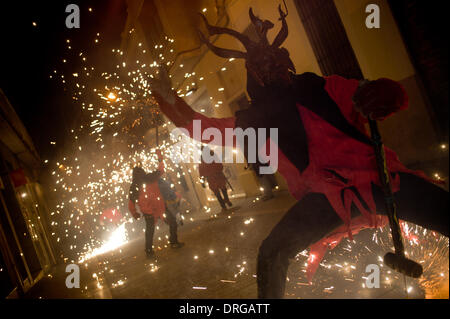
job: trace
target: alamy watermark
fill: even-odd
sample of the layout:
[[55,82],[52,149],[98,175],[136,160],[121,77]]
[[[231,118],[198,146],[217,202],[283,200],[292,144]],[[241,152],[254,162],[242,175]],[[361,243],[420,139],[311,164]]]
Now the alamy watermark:
[[78,5],[74,4],[69,4],[68,6],[67,4],[65,11],[66,13],[70,13],[66,18],[65,23],[67,28],[71,29],[74,28],[80,28],[80,9]]
[[67,288],[71,289],[74,288],[80,288],[80,269],[78,265],[74,264],[69,264],[68,266],[67,264],[65,271],[66,273],[70,273],[66,278],[65,283]]
[[379,29],[380,27],[380,8],[378,5],[374,4],[370,4],[366,6],[366,13],[370,13],[369,14],[366,18],[365,23],[367,28],[370,29],[374,29],[372,28]]
[[374,264],[369,264],[368,266],[367,264],[365,271],[370,274],[366,277],[366,287],[370,289],[375,288],[380,288],[380,269],[378,265]]
[[[209,147],[205,147],[201,152],[191,147],[189,142],[190,132],[184,128],[177,128],[173,130],[171,134],[174,139],[179,141],[175,143],[172,160],[176,163],[201,163],[201,159],[207,163],[245,163],[246,161],[250,164],[257,163],[264,164],[259,167],[259,174],[274,174],[278,169],[278,128],[270,128],[268,133],[266,128],[248,128],[244,130],[241,128],[225,128],[223,135],[221,130],[210,126],[202,131],[201,120],[194,120],[192,132],[193,134],[192,138],[197,141],[209,140],[208,145],[224,146],[224,153],[219,146],[211,155]],[[246,149],[247,160],[244,155],[243,149]]]

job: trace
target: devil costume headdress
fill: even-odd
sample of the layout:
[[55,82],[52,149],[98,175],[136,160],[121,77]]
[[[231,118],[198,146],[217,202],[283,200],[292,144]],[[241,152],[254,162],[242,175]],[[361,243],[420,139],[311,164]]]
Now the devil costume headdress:
[[[251,100],[251,108],[236,112],[235,117],[219,119],[206,117],[193,111],[179,96],[170,104],[156,91],[155,95],[163,112],[178,126],[188,129],[193,137],[192,120],[201,120],[203,130],[211,127],[218,128],[224,134],[226,128],[279,128],[278,170],[286,180],[291,193],[299,202],[291,208],[261,246],[258,259],[258,288],[260,297],[283,297],[288,258],[311,245],[318,253],[308,260],[314,265],[308,269],[311,277],[326,249],[336,245],[345,235],[351,238],[353,234],[366,227],[373,227],[383,222],[383,218],[377,217],[376,212],[383,214],[383,203],[379,204],[375,188],[379,183],[374,151],[364,126],[367,121],[355,108],[354,101],[356,95],[361,102],[368,98],[364,89],[368,87],[375,95],[384,117],[407,107],[408,101],[406,93],[401,85],[391,80],[381,79],[362,87],[360,81],[345,79],[339,76],[322,77],[312,73],[294,74],[295,68],[286,49],[280,47],[288,35],[286,15],[279,6],[282,28],[271,45],[267,39],[267,31],[275,26],[270,21],[258,19],[250,8],[249,16],[258,34],[258,42],[251,41],[247,36],[230,29],[211,26],[203,16],[209,35],[228,34],[239,40],[246,47],[246,52],[219,48],[213,45],[200,33],[201,40],[217,55],[224,58],[242,58],[246,60],[247,76],[247,90]],[[411,208],[400,217],[448,235],[448,194],[429,182],[423,173],[410,171],[398,159],[393,151],[386,148],[387,167],[390,173],[394,192],[399,192],[401,178],[406,198],[412,196],[417,187],[407,187],[416,183],[431,195],[426,205],[437,211],[429,220],[422,220],[423,208]],[[340,227],[339,219],[345,224]]]

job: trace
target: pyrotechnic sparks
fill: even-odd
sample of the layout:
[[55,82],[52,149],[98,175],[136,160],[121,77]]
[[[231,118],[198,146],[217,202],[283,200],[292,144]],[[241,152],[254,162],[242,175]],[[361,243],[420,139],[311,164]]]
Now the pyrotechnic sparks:
[[114,250],[122,246],[128,242],[125,226],[125,223],[119,226],[116,230],[114,230],[109,239],[104,244],[97,248],[95,248],[80,256],[79,263],[82,263],[94,257]]
[[[109,66],[103,68],[89,64],[88,54],[84,52],[77,53],[77,58],[81,58],[79,70],[70,70],[68,78],[54,69],[53,74],[59,74],[66,91],[70,92],[73,101],[80,106],[80,115],[75,127],[70,130],[72,140],[62,159],[56,161],[52,174],[55,180],[54,194],[61,200],[53,208],[51,225],[56,229],[53,233],[59,243],[71,249],[70,258],[82,260],[116,249],[125,243],[124,233],[140,232],[134,228],[128,230],[125,226],[128,189],[131,182],[131,173],[134,166],[140,166],[149,172],[155,169],[158,165],[155,149],[162,151],[167,175],[163,177],[171,180],[172,185],[181,185],[181,180],[192,172],[190,167],[182,164],[175,164],[170,159],[177,157],[187,162],[193,151],[199,149],[200,143],[188,139],[183,147],[169,132],[172,123],[165,121],[151,94],[148,79],[156,76],[160,63],[170,64],[170,45],[174,40],[166,38],[164,43],[151,50],[141,45],[142,51],[135,62],[125,61],[124,52],[117,49],[112,49]],[[159,135],[160,145],[156,145],[155,134]],[[185,213],[190,211],[190,204],[186,202]],[[190,151],[182,154],[180,148]],[[150,63],[144,63],[152,56]],[[95,39],[100,38],[100,34],[96,34]],[[67,59],[62,59],[63,63],[67,64]],[[112,237],[106,235],[113,231]],[[70,44],[70,38],[65,41]],[[104,240],[105,234],[109,239]]]
[[[384,265],[383,257],[386,252],[393,250],[389,228],[366,230],[355,236],[353,242],[347,239],[343,241],[333,250],[329,252],[321,263],[311,286],[306,279],[306,272],[307,258],[315,258],[305,250],[296,256],[297,263],[290,269],[291,277],[297,277],[299,281],[288,288],[289,295],[293,297],[310,298],[327,298],[331,296],[342,298],[397,298],[401,296],[405,298],[434,298],[438,296],[442,297],[444,290],[448,299],[449,269],[449,239],[446,237],[413,224],[402,222],[402,226],[405,242],[405,250],[408,257],[418,262],[423,266],[424,274],[418,279],[406,278]],[[367,274],[365,267],[370,264],[377,264],[380,269],[380,289],[369,289],[366,285]]]

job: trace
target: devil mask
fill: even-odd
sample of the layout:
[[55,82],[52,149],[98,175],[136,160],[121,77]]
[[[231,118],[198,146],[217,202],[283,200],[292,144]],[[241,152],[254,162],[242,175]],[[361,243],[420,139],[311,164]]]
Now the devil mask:
[[247,36],[234,30],[227,28],[211,26],[204,15],[200,14],[204,21],[208,30],[209,36],[223,34],[227,34],[237,38],[244,46],[247,52],[221,48],[212,45],[204,35],[199,31],[200,40],[205,43],[212,52],[221,57],[226,58],[238,58],[245,59],[248,74],[262,87],[276,83],[290,83],[290,71],[295,72],[295,68],[286,49],[280,47],[286,39],[288,35],[288,27],[286,21],[286,15],[279,5],[280,20],[282,21],[282,28],[271,45],[267,38],[268,31],[274,27],[273,23],[267,20],[262,20],[254,15],[252,8],[250,8],[249,13],[250,19],[257,33],[258,41],[253,41]]

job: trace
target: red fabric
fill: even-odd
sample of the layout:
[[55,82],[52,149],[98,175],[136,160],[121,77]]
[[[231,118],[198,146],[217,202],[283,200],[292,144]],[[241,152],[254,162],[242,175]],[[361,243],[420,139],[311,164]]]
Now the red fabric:
[[[141,212],[146,215],[151,215],[156,218],[154,219],[161,218],[165,211],[165,204],[162,196],[159,189],[157,181],[150,184],[146,184],[144,188],[142,186],[137,203],[139,206]],[[135,204],[130,200],[128,207],[134,218],[140,217],[136,210]]]
[[223,173],[223,165],[220,163],[208,163],[202,162],[199,166],[199,173],[201,177],[205,177],[208,182],[210,190],[216,193],[220,189],[226,188],[226,179]]
[[[344,225],[335,230],[327,237],[311,245],[309,255],[307,262],[306,274],[308,282],[311,283],[314,275],[318,268],[323,258],[327,251],[335,248],[344,238],[348,237],[348,228]],[[364,216],[359,216],[359,217],[352,219],[351,228],[351,233],[354,235],[358,233],[362,230],[369,228],[366,220]],[[377,215],[376,218],[378,227],[382,227],[386,226],[389,222],[386,216]]]
[[[308,272],[311,279],[326,250],[323,245],[325,243],[332,249],[346,236],[353,240],[353,235],[365,228],[372,227],[378,227],[386,224],[387,219],[376,216],[376,209],[371,190],[371,182],[380,186],[373,147],[349,138],[344,134],[307,109],[299,106],[300,113],[307,133],[310,157],[310,164],[300,177],[308,183],[307,192],[317,192],[325,194],[338,215],[343,219],[345,225],[319,243],[311,246],[311,252],[314,256],[309,259],[310,264],[314,259],[315,265],[309,268]],[[358,85],[357,80],[347,80],[337,76],[327,77],[326,90],[340,108],[347,120],[361,131],[366,134],[363,117],[355,110],[351,99]],[[422,172],[409,170],[400,162],[396,154],[385,146],[387,166],[390,173],[399,172],[414,174],[429,180]],[[369,207],[369,212],[364,208],[353,192],[348,191],[344,193],[344,201],[341,200],[341,191],[347,186],[354,186],[359,192]],[[361,218],[351,220],[350,206],[353,202],[362,213]],[[331,169],[350,181],[345,184],[324,170]],[[400,180],[398,176],[394,179],[391,174],[392,191],[396,193],[400,188]],[[399,89],[398,94],[403,96],[403,91]],[[296,197],[302,197],[300,192]],[[330,247],[330,242],[335,244]]]
[[114,208],[110,208],[103,211],[103,212],[101,216],[101,220],[106,221],[108,221],[112,223],[119,223],[122,217],[122,215],[119,210],[118,210]]
[[[379,181],[374,151],[372,146],[358,141],[348,136],[311,111],[301,105],[297,104],[307,135],[310,163],[306,170],[301,173],[287,158],[282,152],[278,149],[278,171],[286,180],[290,192],[298,200],[302,199],[308,193],[323,193],[344,223],[343,227],[339,232],[324,239],[325,242],[338,242],[347,235],[352,240],[352,235],[367,227],[376,227],[381,221],[375,214],[375,204],[371,190],[371,183],[379,185]],[[338,106],[348,122],[367,135],[364,124],[368,121],[355,109],[352,99],[359,85],[359,81],[345,79],[339,76],[326,77],[325,89]],[[210,127],[218,128],[225,137],[225,128],[235,128],[235,117],[222,119],[208,118],[199,113],[194,113],[193,120],[201,120],[202,131]],[[407,101],[404,97],[405,93],[401,86],[390,83],[386,89],[389,94],[380,97],[381,102],[399,102],[393,108],[399,109],[407,107]],[[402,164],[392,150],[385,148],[387,167],[390,172],[405,172],[417,175],[430,181],[422,172],[409,170]],[[341,199],[341,191],[350,186],[355,187],[369,207],[369,211],[365,209],[353,192],[349,191],[344,192],[344,200]],[[361,219],[356,220],[356,224],[351,223],[350,207],[353,202],[362,212]],[[315,250],[319,249],[314,258],[315,262],[319,263],[324,254],[323,247],[313,246]],[[400,181],[398,174],[396,179],[391,176],[393,192],[399,191]],[[191,137],[195,138],[204,143],[210,141],[198,139],[193,133],[193,126],[191,122],[183,127],[189,131]],[[175,107],[180,110],[190,107],[181,99],[177,99]],[[327,170],[332,170],[349,181],[346,185]],[[377,82],[377,89],[382,90],[384,81]],[[269,139],[265,148],[269,150]],[[188,118],[192,118],[191,112]]]
[[28,180],[25,173],[23,169],[18,169],[13,171],[9,174],[12,180],[14,187],[19,187],[28,183]]
[[163,113],[178,127],[183,127],[189,124],[193,120],[195,112],[179,97],[177,95],[175,105],[171,105],[165,102],[165,100],[156,92],[152,92],[152,94],[159,105]]
[[[152,215],[155,219],[162,218],[163,215],[166,209],[165,204],[158,185],[158,179],[156,181],[150,184],[146,184],[142,186],[139,195],[137,202],[139,206],[141,212],[145,215]],[[129,200],[128,207],[133,217],[137,219],[139,215],[136,209],[134,201]],[[159,171],[163,172],[164,168],[163,162],[161,161],[158,168]],[[161,155],[159,153],[158,157],[161,159]]]
[[[307,261],[306,274],[308,282],[311,283],[314,275],[327,251],[335,248],[343,239],[348,237],[348,231],[345,224],[334,231],[326,237],[311,245],[308,259]],[[364,216],[359,216],[351,220],[351,232],[354,236],[361,231],[368,228],[367,222]],[[403,220],[399,220],[403,237],[408,241],[418,244],[418,237],[411,232],[407,227],[407,225]],[[376,223],[378,228],[386,227],[389,223],[388,216],[376,215]]]
[[[162,111],[176,126],[187,130],[191,138],[195,139],[204,143],[208,143],[212,140],[202,139],[202,135],[203,131],[209,128],[218,128],[224,138],[225,135],[225,128],[235,128],[235,117],[223,118],[209,118],[200,113],[194,112],[188,104],[181,98],[177,97],[174,105],[169,104],[156,95],[155,95]],[[194,135],[193,122],[195,120],[200,120],[202,131],[199,132],[200,136]],[[222,140],[217,145],[223,146],[224,141]]]

